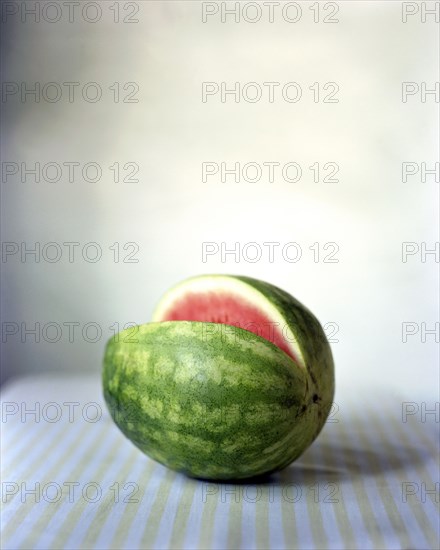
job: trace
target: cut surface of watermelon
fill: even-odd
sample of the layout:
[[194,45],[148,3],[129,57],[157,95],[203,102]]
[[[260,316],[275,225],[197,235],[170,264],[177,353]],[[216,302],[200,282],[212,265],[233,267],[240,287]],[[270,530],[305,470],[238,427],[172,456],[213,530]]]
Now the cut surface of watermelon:
[[172,289],[163,297],[154,314],[152,320],[156,322],[167,321],[196,321],[216,323],[239,327],[255,334],[271,342],[286,353],[300,366],[305,366],[302,354],[295,337],[281,314],[266,297],[253,287],[236,277],[213,275],[192,278],[184,281]]

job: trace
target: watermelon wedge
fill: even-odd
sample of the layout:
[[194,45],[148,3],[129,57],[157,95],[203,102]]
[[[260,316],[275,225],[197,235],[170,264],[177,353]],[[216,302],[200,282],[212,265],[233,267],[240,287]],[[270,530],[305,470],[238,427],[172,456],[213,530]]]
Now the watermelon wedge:
[[243,479],[269,473],[285,467],[301,455],[321,431],[330,411],[334,393],[334,370],[331,350],[320,323],[308,309],[286,292],[270,284],[249,277],[220,275],[205,275],[185,280],[164,294],[153,315],[153,322],[139,326],[134,340],[133,329],[124,330],[107,344],[103,375],[104,395],[113,418],[125,435],[146,454],[165,465],[194,477],[217,480]]

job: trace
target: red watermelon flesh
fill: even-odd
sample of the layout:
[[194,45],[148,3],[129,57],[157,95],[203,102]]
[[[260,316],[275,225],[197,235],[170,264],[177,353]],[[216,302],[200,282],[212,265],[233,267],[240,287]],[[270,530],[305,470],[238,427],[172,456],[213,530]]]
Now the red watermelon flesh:
[[226,294],[222,295],[212,292],[202,294],[188,293],[174,302],[170,308],[162,316],[161,321],[191,321],[208,322],[236,326],[253,333],[271,342],[290,356],[296,363],[297,361],[283,334],[283,327],[278,323],[265,316],[261,310],[238,297]]

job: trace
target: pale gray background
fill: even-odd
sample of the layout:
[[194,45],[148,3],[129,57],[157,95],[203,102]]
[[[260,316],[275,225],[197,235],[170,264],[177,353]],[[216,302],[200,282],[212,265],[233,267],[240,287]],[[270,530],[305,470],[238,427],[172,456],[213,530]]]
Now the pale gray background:
[[[401,182],[401,162],[408,161],[433,163],[438,160],[438,105],[430,95],[424,104],[417,95],[401,102],[401,82],[438,82],[438,27],[431,18],[424,24],[417,15],[402,24],[400,2],[339,2],[338,24],[314,24],[308,3],[301,3],[304,15],[297,24],[288,24],[279,14],[274,23],[221,23],[218,15],[203,25],[200,2],[139,2],[138,24],[113,24],[108,2],[101,2],[103,18],[94,25],[83,21],[33,24],[16,21],[4,26],[2,81],[100,82],[105,95],[95,105],[78,98],[70,105],[65,96],[56,104],[11,99],[3,104],[2,161],[28,162],[99,161],[106,175],[97,183],[59,181],[55,184],[11,181],[2,184],[2,240],[19,242],[97,241],[103,248],[103,259],[94,265],[77,256],[75,262],[20,262],[17,256],[2,264],[3,279],[2,322],[28,323],[98,322],[102,327],[102,337],[96,344],[86,343],[79,332],[71,344],[66,330],[58,343],[21,343],[19,335],[9,338],[2,351],[3,378],[42,371],[98,372],[111,324],[148,321],[158,297],[171,285],[188,276],[206,272],[239,273],[265,279],[289,291],[311,308],[323,323],[338,323],[337,343],[333,343],[338,387],[364,391],[367,386],[404,387],[418,394],[432,388],[437,378],[437,346],[432,334],[424,344],[418,334],[402,344],[402,322],[426,323],[431,329],[438,320],[438,267],[432,255],[422,264],[420,254],[401,263],[402,241],[426,242],[430,249],[438,239],[438,184],[431,175],[425,184],[417,176]],[[218,98],[201,103],[201,82],[297,81],[303,88],[303,99],[293,105],[278,99],[273,103],[221,103]],[[279,178],[273,183],[200,181],[203,162],[296,161],[303,167],[303,179],[292,185]],[[292,265],[278,255],[275,263],[221,262],[219,256],[202,263],[202,241],[300,243],[303,259]],[[116,161],[140,164],[139,183],[115,184],[106,168]],[[314,183],[307,167],[314,162],[338,162],[340,183]],[[108,247],[116,241],[139,243],[138,264],[114,263]],[[313,103],[308,85],[336,81],[340,87],[338,104]],[[115,82],[139,82],[138,104],[114,103],[108,87]],[[338,242],[338,264],[314,263],[309,246],[316,242]]]

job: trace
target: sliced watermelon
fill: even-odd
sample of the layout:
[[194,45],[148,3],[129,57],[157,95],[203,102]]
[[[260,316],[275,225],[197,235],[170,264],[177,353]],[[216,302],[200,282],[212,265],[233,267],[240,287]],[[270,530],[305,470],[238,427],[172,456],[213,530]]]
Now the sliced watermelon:
[[209,276],[201,278],[193,278],[169,291],[160,303],[153,316],[153,321],[197,321],[223,324],[238,327],[253,333],[271,342],[293,358],[301,366],[305,366],[300,349],[295,343],[295,338],[279,311],[263,296],[254,288],[237,278],[220,276]]
[[[165,465],[194,477],[217,480],[244,479],[282,469],[300,456],[320,432],[330,411],[334,392],[334,375],[331,351],[321,326],[312,313],[293,297],[277,287],[252,278],[221,275],[206,275],[186,280],[166,293],[154,312],[153,322],[139,326],[134,338],[131,327],[108,342],[104,361],[103,378],[104,395],[113,419],[125,435],[146,454]],[[208,329],[219,326],[223,328],[234,327],[233,331],[212,331]]]

